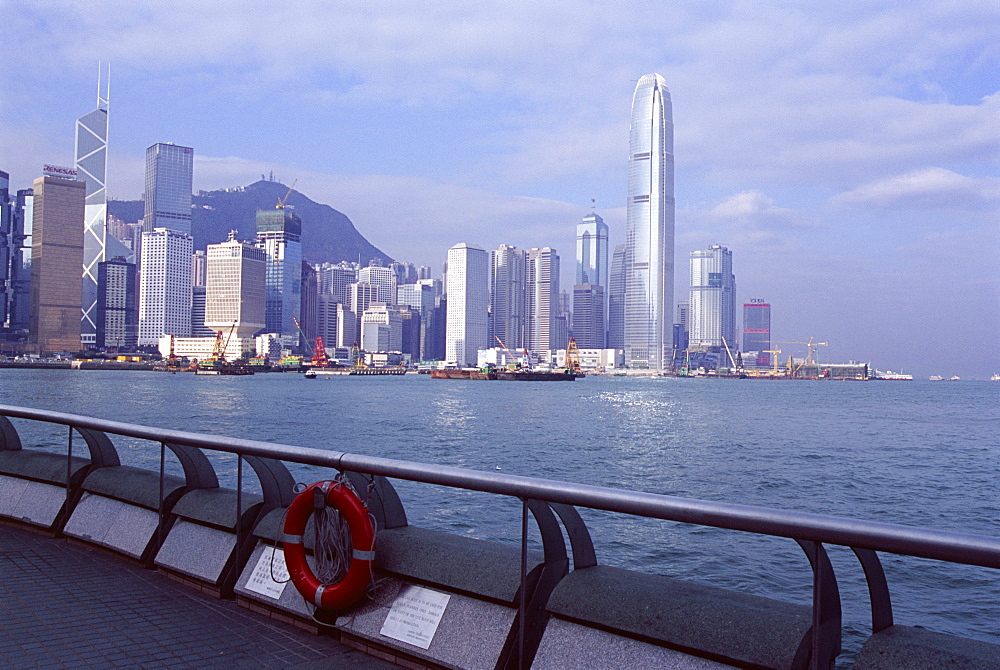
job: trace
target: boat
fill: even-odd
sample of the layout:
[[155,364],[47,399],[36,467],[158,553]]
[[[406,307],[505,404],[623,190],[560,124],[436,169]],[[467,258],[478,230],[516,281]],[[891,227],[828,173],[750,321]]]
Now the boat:
[[960,379],[960,377],[958,375],[950,377],[949,381],[959,381]]
[[995,373],[990,377],[990,381],[1000,381],[1000,373]]
[[494,372],[490,370],[483,370],[471,368],[439,368],[431,371],[430,376],[435,379],[460,379],[483,380],[492,380],[496,378]]
[[574,381],[578,378],[584,375],[567,368],[566,369],[550,370],[510,369],[497,369],[494,374],[496,380],[505,381]]
[[876,371],[872,379],[881,380],[913,380],[913,375],[899,372],[885,371]]
[[407,369],[403,366],[394,366],[392,367],[355,367],[349,369],[348,375],[404,375]]
[[929,377],[930,382],[931,381],[939,381],[943,380],[943,377],[938,375],[933,375]]
[[235,363],[206,360],[198,363],[198,366],[194,371],[196,375],[233,375],[238,376],[249,375],[253,375],[254,371],[248,367]]

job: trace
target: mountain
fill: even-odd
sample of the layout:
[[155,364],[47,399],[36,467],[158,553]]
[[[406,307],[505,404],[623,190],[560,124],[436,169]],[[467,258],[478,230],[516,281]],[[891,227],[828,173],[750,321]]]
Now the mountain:
[[[247,186],[208,192],[203,191],[193,196],[192,229],[195,250],[205,249],[206,245],[225,241],[230,230],[238,230],[238,239],[249,240],[256,238],[255,221],[256,211],[274,209],[279,199],[290,193],[284,204],[292,207],[302,220],[302,248],[304,260],[311,262],[359,261],[366,266],[372,258],[379,258],[386,266],[393,260],[361,235],[347,216],[327,205],[318,203],[279,182],[262,180]],[[143,205],[142,200],[132,201],[109,200],[108,213],[126,222],[134,222],[142,219]]]

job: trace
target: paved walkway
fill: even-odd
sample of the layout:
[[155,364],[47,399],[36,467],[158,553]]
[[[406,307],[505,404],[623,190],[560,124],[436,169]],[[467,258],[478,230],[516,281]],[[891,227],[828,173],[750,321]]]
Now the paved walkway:
[[261,668],[298,667],[379,670],[397,667],[343,645],[327,637],[316,636],[241,608],[235,602],[218,600],[175,583],[158,574],[77,545],[0,524],[0,668],[189,668]]

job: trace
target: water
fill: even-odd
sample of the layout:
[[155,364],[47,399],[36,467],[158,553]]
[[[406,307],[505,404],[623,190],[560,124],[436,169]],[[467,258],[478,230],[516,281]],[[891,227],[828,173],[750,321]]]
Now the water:
[[[306,381],[300,375],[274,374],[245,377],[198,377],[187,374],[2,369],[0,373],[0,403],[63,411],[161,427],[478,469],[720,501],[743,503],[990,535],[1000,535],[1000,444],[997,437],[1000,384],[987,382],[792,382],[603,377],[558,384],[433,380],[428,377],[344,377]],[[585,511],[601,562],[808,604],[811,574],[804,555],[793,541]],[[896,622],[1000,643],[1000,571],[884,555]],[[516,542],[519,536],[519,504],[500,497],[398,482],[411,523],[492,540]],[[848,549],[830,548],[843,599],[846,658],[868,636],[870,623],[862,571]],[[137,441],[118,439],[124,462],[155,468],[159,451]],[[31,442],[64,449],[65,430],[32,429]],[[229,480],[236,468],[231,457],[219,456],[216,469]],[[295,475],[304,482],[329,476],[317,470],[301,467]]]

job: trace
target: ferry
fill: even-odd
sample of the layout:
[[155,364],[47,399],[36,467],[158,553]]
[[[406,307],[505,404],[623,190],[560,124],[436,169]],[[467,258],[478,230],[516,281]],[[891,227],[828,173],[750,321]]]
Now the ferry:
[[913,380],[913,375],[899,372],[885,371],[876,371],[876,372],[872,379],[881,380]]

